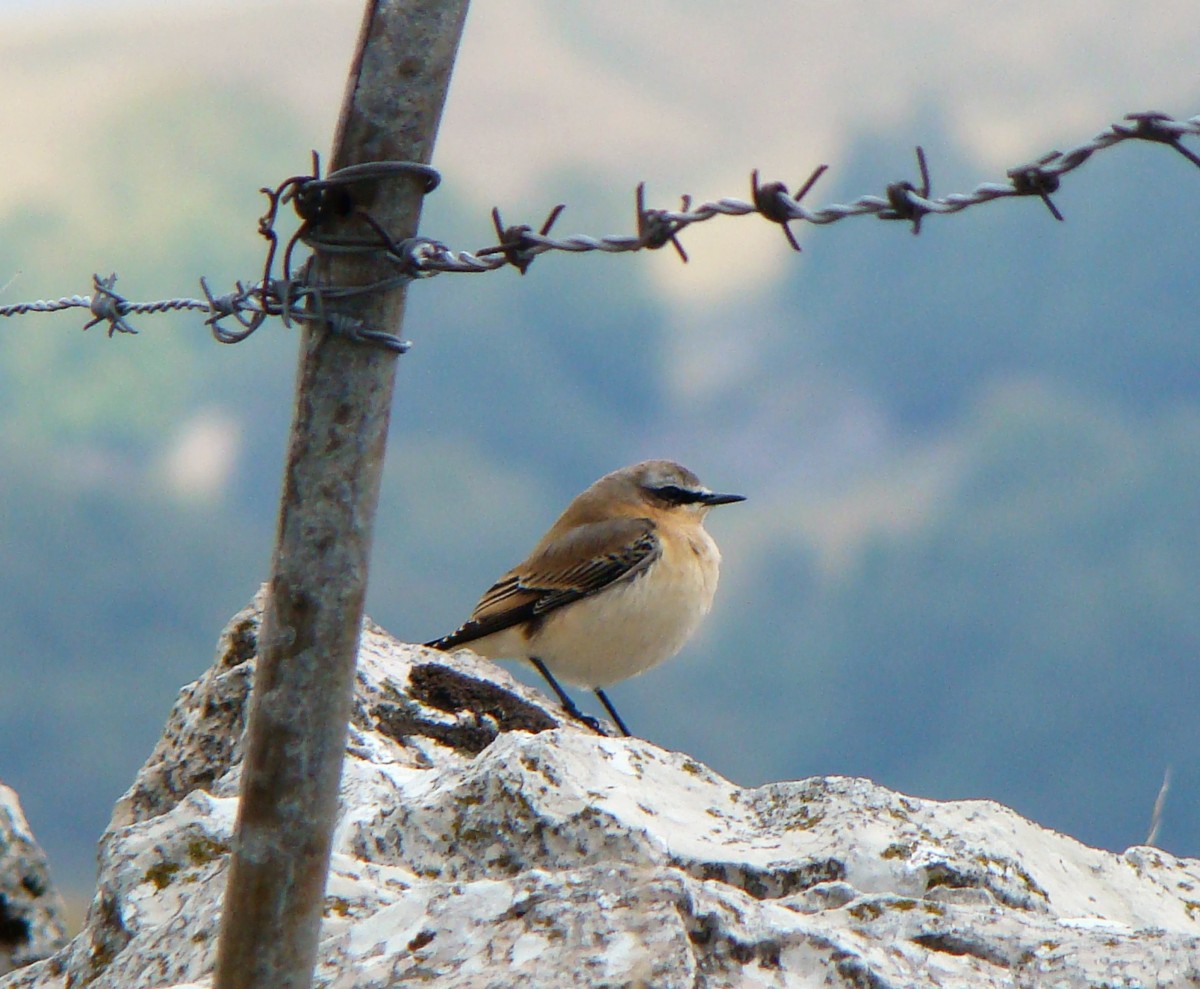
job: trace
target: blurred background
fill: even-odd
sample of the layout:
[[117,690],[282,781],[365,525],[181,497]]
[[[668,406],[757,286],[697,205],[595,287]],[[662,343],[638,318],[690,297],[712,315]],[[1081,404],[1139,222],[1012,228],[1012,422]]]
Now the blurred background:
[[[1165,769],[1175,769],[1158,844],[1177,855],[1200,856],[1200,335],[1196,305],[1200,171],[1169,148],[1128,144],[1098,156],[1063,182],[1060,225],[1036,199],[997,203],[911,228],[864,218],[797,232],[805,253],[792,254],[777,227],[753,218],[718,220],[685,232],[686,267],[672,253],[541,257],[528,273],[438,277],[412,287],[386,472],[368,612],[400,638],[421,642],[457,625],[492,579],[520,559],[569,498],[607,470],[650,456],[680,459],[713,487],[749,495],[709,523],[725,554],[721,591],[703,634],[675,661],[610,693],[638,735],[697,757],[738,783],[852,773],[925,798],[989,798],[1091,844],[1118,850],[1144,840]],[[1050,150],[1072,147],[1132,110],[1200,114],[1200,22],[1186,1],[1067,0],[756,3],[753,17],[715,0],[476,1],[466,31],[435,157],[446,181],[427,203],[422,232],[466,249],[493,243],[488,209],[536,226],[557,201],[569,204],[556,232],[631,233],[635,183],[646,180],[650,205],[748,194],[751,167],[796,187],[819,162],[832,166],[805,203],[846,202],[915,175],[913,145],[927,148],[937,194],[968,190]],[[111,808],[153,746],[178,689],[209,665],[219,630],[266,576],[293,383],[297,332],[271,323],[236,348],[214,344],[200,316],[135,318],[140,335],[109,340],[78,313],[0,320],[0,779],[15,787],[66,891],[90,894],[96,842]],[[0,0],[0,304],[89,292],[92,271],[120,273],[119,290],[134,300],[197,295],[200,274],[222,289],[258,276],[260,187],[308,170],[310,149],[328,150],[361,13],[357,0],[149,4]]]

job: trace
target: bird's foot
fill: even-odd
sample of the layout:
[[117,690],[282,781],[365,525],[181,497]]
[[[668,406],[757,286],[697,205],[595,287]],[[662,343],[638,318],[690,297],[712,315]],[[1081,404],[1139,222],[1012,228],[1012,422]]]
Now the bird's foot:
[[609,734],[603,725],[597,718],[587,715],[576,709],[577,710],[565,712],[570,716],[597,734],[605,737]]

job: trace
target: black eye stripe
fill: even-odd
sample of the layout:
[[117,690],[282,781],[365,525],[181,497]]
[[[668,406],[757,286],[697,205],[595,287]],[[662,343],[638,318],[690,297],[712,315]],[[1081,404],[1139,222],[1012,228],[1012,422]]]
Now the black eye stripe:
[[671,484],[648,487],[649,492],[666,501],[675,504],[687,504],[703,500],[703,494],[696,491]]

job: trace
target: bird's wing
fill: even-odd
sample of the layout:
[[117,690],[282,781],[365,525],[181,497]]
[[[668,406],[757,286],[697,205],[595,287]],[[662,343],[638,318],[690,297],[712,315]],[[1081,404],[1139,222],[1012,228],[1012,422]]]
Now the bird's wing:
[[443,650],[450,649],[543,615],[563,605],[598,592],[619,581],[630,579],[647,568],[661,553],[661,545],[652,520],[645,518],[618,518],[577,526],[499,579],[482,597],[469,620],[457,630],[426,645]]

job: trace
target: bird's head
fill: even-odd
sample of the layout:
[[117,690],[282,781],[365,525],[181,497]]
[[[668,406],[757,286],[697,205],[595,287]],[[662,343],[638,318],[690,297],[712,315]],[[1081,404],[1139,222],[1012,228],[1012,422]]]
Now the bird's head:
[[675,462],[664,460],[650,460],[624,468],[606,476],[597,485],[607,482],[624,497],[661,511],[684,511],[702,518],[710,508],[746,500],[742,495],[716,493],[702,484],[693,472]]

